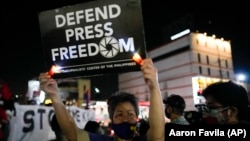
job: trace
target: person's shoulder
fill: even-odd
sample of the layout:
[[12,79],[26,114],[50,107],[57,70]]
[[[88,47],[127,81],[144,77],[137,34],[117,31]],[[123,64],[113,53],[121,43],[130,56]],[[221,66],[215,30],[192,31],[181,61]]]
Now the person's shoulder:
[[140,136],[134,136],[136,137],[132,140],[135,141],[147,141],[146,135],[142,135]]
[[90,141],[113,141],[113,138],[109,136],[95,133],[88,132],[89,138]]
[[189,125],[182,124],[170,123],[166,123],[165,126],[165,132],[169,132],[173,130],[186,130],[190,129],[191,126]]
[[183,124],[171,123],[167,123],[166,122],[165,127],[185,127],[191,125],[189,124]]
[[250,126],[250,122],[246,121],[241,121],[237,124],[240,125],[246,126],[244,125],[249,126]]

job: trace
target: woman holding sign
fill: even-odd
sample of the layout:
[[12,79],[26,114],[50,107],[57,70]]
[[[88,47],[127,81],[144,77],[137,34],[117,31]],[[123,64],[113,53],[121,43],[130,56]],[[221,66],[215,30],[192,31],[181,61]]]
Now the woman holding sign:
[[132,94],[124,92],[119,92],[111,96],[111,97],[108,101],[108,109],[112,124],[111,126],[115,133],[114,138],[107,136],[85,132],[78,132],[77,128],[71,115],[69,114],[58,93],[58,87],[56,81],[47,73],[41,73],[39,77],[41,89],[47,93],[51,99],[53,103],[54,110],[59,123],[65,135],[69,141],[142,141],[146,140],[151,141],[164,141],[164,125],[165,125],[163,101],[162,98],[158,82],[158,72],[151,59],[145,59],[140,62],[141,66],[141,70],[146,83],[149,89],[150,95],[149,121],[150,128],[147,131],[145,137],[137,134],[136,125],[138,117],[139,112],[136,97]]

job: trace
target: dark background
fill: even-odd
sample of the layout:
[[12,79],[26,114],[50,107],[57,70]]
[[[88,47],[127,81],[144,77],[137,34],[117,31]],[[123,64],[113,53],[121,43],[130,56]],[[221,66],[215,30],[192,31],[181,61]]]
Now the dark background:
[[[209,33],[208,35],[216,34],[216,37],[231,41],[234,65],[235,73],[246,73],[250,78],[250,46],[249,48],[250,38],[249,34],[250,28],[249,16],[250,10],[246,7],[247,3],[227,2],[226,3],[220,2],[221,3],[211,1],[191,2],[174,1],[156,0],[152,1],[146,0],[142,0],[142,4],[144,23],[145,34],[147,50],[150,50],[167,42],[167,39],[163,37],[162,29],[171,22],[187,14],[191,14],[198,15],[197,21],[200,25],[200,31]],[[29,2],[22,2],[15,0],[7,1],[1,8],[1,34],[0,77],[8,83],[14,94],[22,94],[26,93],[28,80],[29,80],[38,76],[40,72],[46,71],[43,53],[43,48],[41,45],[38,17],[39,12],[88,1],[91,0],[50,0],[52,1],[37,0]]]

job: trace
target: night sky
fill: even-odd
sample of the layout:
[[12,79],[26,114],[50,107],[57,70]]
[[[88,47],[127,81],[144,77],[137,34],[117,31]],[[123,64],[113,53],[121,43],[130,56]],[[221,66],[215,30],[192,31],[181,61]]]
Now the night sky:
[[[58,8],[68,5],[84,2],[87,0],[50,0],[54,2],[48,2],[41,0],[37,0],[32,2],[6,1],[4,6],[1,7],[1,49],[0,62],[1,66],[0,77],[8,83],[13,93],[26,93],[28,80],[38,76],[40,72],[46,71],[43,53],[43,47],[41,46],[40,33],[38,19],[38,13],[42,11]],[[180,17],[188,13],[199,14],[202,18],[200,22],[205,30],[212,35],[215,34],[219,37],[231,41],[235,71],[235,73],[246,73],[250,78],[250,35],[249,37],[250,27],[249,16],[250,10],[244,8],[245,3],[236,4],[234,1],[233,6],[218,5],[217,3],[211,3],[205,2],[201,4],[197,3],[193,3],[181,4],[181,1],[173,3],[166,4],[166,1],[162,0],[157,0],[153,1],[143,0],[142,4],[145,34],[147,49],[150,50],[164,43],[161,33],[161,29],[171,21]],[[228,1],[226,5],[230,5]]]

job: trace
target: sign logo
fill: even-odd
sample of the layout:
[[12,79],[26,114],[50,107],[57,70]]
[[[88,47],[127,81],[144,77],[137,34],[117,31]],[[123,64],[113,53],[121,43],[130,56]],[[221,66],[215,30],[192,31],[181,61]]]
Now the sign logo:
[[100,52],[103,56],[107,58],[111,58],[115,56],[116,56],[119,51],[119,45],[117,40],[113,37],[107,37],[103,38],[100,42],[99,47],[100,45]]

